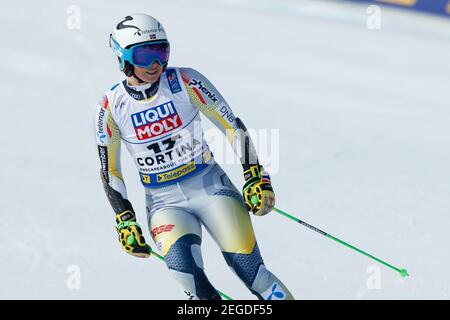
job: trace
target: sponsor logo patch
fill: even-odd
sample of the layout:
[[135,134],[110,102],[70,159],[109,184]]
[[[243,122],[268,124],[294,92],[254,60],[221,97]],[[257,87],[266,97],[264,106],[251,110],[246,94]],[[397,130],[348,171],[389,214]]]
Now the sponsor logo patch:
[[169,224],[165,225],[161,225],[152,229],[151,232],[152,236],[155,237],[160,234],[165,232],[169,232],[172,231],[175,226],[174,224]]
[[148,175],[144,174],[140,174],[141,177],[141,181],[145,184],[150,184],[151,182],[151,177]]
[[97,132],[97,136],[99,141],[101,144],[105,144],[106,135],[104,134],[100,134],[102,133]]
[[101,164],[101,173],[104,179],[107,183],[109,183],[108,164],[108,158],[107,151],[107,147],[103,146],[98,146],[98,150]]
[[230,123],[234,122],[235,118],[235,117],[230,109],[225,105],[223,105],[220,109],[220,113],[221,113],[223,118],[226,118]]
[[201,80],[191,79],[189,83],[188,84],[189,87],[192,87],[198,94],[198,91],[202,92],[205,95],[214,103],[215,103],[219,100],[218,99],[214,93],[212,92],[206,87],[205,86]]
[[168,82],[171,92],[174,93],[174,94],[179,92],[183,90],[182,89],[178,79],[178,77],[175,70],[174,69],[170,69],[166,71],[166,73]]
[[182,121],[174,105],[171,101],[164,104],[131,115],[132,122],[135,130],[136,136],[139,140],[143,140],[159,136],[172,131],[182,126]]
[[157,175],[157,182],[160,183],[173,180],[181,177],[188,174],[196,169],[196,165],[195,162],[191,162],[187,164],[168,172],[162,173]]
[[281,287],[277,282],[274,282],[272,286],[261,295],[264,297],[266,297],[266,300],[281,300],[285,299],[286,295],[286,294]]
[[98,142],[101,144],[105,144],[106,140],[105,123],[105,119],[106,109],[105,111],[104,107],[101,107],[98,113],[97,118],[97,125],[96,123],[97,130],[97,134]]

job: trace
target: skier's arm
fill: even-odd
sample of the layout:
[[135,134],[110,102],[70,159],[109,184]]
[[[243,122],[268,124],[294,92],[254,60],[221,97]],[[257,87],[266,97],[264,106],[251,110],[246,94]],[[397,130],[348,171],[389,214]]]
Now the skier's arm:
[[124,180],[122,176],[120,162],[120,150],[121,144],[120,135],[120,131],[112,116],[107,96],[104,96],[102,100],[98,105],[95,117],[95,124],[96,142],[101,165],[100,174],[104,189],[108,199],[116,215],[117,230],[122,248],[128,253],[140,257],[149,257],[149,249],[142,234],[142,230],[136,221],[136,215],[130,202],[127,198],[127,194]]
[[217,89],[211,84],[209,80],[200,73],[193,69],[187,68],[180,68],[182,78],[190,99],[191,103],[198,107],[207,118],[212,122],[225,134],[235,153],[239,156],[244,172],[244,177],[246,181],[243,188],[244,199],[248,210],[253,212],[256,215],[264,215],[271,211],[275,202],[275,198],[268,173],[264,171],[262,167],[259,163],[257,154],[247,129],[241,119],[235,117],[230,107]]
[[134,212],[131,204],[127,198],[127,193],[124,181],[122,176],[120,162],[120,152],[121,146],[119,129],[111,114],[107,97],[105,96],[98,105],[95,117],[96,142],[100,161],[100,175],[106,195],[115,213],[118,214],[128,210]]

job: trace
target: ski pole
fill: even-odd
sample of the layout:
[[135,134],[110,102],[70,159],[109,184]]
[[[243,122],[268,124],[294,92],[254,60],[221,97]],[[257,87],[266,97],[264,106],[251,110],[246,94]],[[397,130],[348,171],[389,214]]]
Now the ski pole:
[[346,242],[323,231],[297,218],[277,208],[273,208],[273,210],[286,217],[301,224],[302,225],[318,233],[339,243],[364,255],[390,268],[398,272],[401,277],[405,277],[409,275],[406,269],[402,268],[398,268],[372,255]]
[[[150,246],[148,246],[151,254],[157,258],[162,261],[166,261],[164,259],[164,257],[152,250]],[[231,297],[220,291],[217,292],[225,299],[228,300],[234,300]]]

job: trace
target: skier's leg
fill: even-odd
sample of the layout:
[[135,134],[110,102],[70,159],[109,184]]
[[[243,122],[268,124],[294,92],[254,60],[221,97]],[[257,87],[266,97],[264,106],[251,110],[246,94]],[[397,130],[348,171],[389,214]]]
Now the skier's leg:
[[201,251],[201,227],[199,221],[191,214],[184,210],[176,208],[166,208],[149,215],[149,225],[152,237],[165,259],[166,264],[169,269],[182,288],[183,292],[187,295],[188,299],[215,300],[221,299],[217,291],[208,280],[204,272]]
[[254,249],[251,254],[246,253],[222,252],[228,264],[234,271],[249,289],[254,294],[261,300],[293,300],[294,298],[285,285],[271,272],[265,267],[264,263],[259,251],[258,245],[255,243]]
[[244,205],[240,194],[236,189],[223,171],[218,167],[218,169],[213,170],[206,175],[203,180],[204,186],[207,194],[206,199],[202,200],[202,205],[196,208],[196,213],[210,234],[220,247],[227,263],[249,289],[253,293],[260,299],[269,300],[295,299],[283,283],[265,267],[263,260],[259,251],[250,217]]

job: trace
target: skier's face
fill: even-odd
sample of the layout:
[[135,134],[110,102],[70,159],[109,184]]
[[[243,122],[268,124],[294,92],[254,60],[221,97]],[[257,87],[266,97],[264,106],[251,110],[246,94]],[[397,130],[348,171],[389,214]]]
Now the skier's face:
[[138,78],[142,80],[147,83],[155,83],[160,77],[163,71],[163,67],[155,61],[151,66],[147,68],[143,68],[136,66],[134,66],[134,72]]

